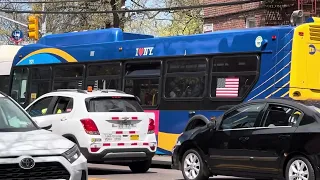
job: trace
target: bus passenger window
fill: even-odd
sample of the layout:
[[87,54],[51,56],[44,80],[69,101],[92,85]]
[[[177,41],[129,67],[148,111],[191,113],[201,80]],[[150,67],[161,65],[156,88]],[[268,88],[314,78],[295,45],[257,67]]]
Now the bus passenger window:
[[138,96],[141,100],[142,105],[150,106],[154,106],[157,105],[158,96],[159,80],[159,79],[133,79],[131,80],[126,80],[125,83],[125,91],[126,93],[131,94]]
[[8,75],[1,75],[0,78],[0,91],[5,92],[3,93],[9,94],[9,88],[10,80],[10,76]]
[[165,94],[164,94],[166,98],[200,98],[204,96],[205,82],[206,80],[207,62],[205,58],[200,58],[196,59],[192,58],[187,60],[169,60],[167,63],[167,76],[165,80]]
[[88,70],[87,74],[88,74],[86,87],[87,86],[91,86],[95,89],[119,89],[121,88],[120,84],[121,72],[121,64],[120,62],[117,62],[113,63],[102,63],[90,65],[88,66]]
[[29,72],[28,68],[21,68],[14,70],[13,76],[12,83],[11,97],[15,100],[21,105],[23,105],[25,104],[28,97],[27,92],[27,85]]
[[165,97],[170,98],[183,98],[198,97],[202,97],[204,92],[205,78],[206,77],[168,77],[167,79],[166,77],[166,82]]
[[243,97],[249,89],[253,83],[255,79],[256,75],[238,75],[236,76],[216,76],[212,77],[211,88],[211,95],[212,97],[223,98],[234,98]]
[[254,55],[236,55],[232,56],[213,57],[213,64],[211,73],[211,98],[244,98],[253,86],[256,79],[258,75],[258,70],[259,60],[258,56]]
[[55,81],[54,84],[53,90],[62,89],[82,89],[82,81],[80,80],[67,80],[69,81],[65,80],[67,81]]
[[52,71],[50,66],[44,66],[40,67],[34,67],[30,69],[31,79],[30,96],[29,103],[33,102],[34,100],[44,94],[49,92],[51,90],[50,87],[51,87],[50,84]]
[[119,84],[119,79],[100,79],[98,80],[87,80],[87,86],[92,86],[94,90],[101,89],[120,89]]
[[84,65],[60,65],[55,67],[54,68],[54,79],[53,90],[62,89],[81,89],[83,88],[84,70]]
[[84,66],[80,65],[75,65],[71,66],[69,65],[67,66],[63,66],[55,67],[54,72],[55,72],[54,75],[55,78],[81,78],[84,74]]
[[160,86],[160,76],[161,62],[159,61],[148,61],[150,62],[134,63],[130,63],[126,64],[125,73],[125,79],[124,90],[125,92],[139,97],[143,106],[157,106],[158,102],[158,98]]

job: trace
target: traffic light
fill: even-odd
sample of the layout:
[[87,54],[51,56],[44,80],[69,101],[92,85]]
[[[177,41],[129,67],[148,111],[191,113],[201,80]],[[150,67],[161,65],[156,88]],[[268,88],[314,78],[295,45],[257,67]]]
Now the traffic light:
[[35,15],[31,15],[29,16],[28,17],[28,36],[30,39],[39,40],[39,16]]

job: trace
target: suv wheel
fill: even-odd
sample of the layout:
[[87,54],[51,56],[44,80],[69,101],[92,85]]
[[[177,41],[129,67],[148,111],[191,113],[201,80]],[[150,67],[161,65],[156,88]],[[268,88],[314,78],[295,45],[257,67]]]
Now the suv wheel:
[[209,178],[209,173],[208,169],[204,163],[200,155],[196,150],[192,149],[187,151],[186,151],[182,159],[182,173],[185,179],[188,180],[208,180]]
[[296,156],[298,157],[293,157],[288,163],[286,169],[286,180],[304,179],[307,180],[315,180],[315,173],[313,168],[309,160],[304,157],[300,156]]
[[133,173],[144,173],[148,171],[151,166],[152,160],[147,160],[143,161],[139,161],[133,162],[129,164],[129,167]]

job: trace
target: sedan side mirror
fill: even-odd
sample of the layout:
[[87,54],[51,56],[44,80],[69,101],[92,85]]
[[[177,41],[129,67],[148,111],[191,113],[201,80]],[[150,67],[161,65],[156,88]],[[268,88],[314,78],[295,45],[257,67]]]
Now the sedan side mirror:
[[212,121],[207,124],[208,128],[213,129],[211,130],[216,130],[217,126],[217,122],[216,121]]

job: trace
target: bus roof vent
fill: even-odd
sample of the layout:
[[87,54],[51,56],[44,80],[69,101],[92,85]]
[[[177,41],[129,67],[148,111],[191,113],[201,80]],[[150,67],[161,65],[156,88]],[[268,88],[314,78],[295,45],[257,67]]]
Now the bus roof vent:
[[127,33],[122,32],[122,30],[118,28],[111,28],[109,29],[92,30],[77,32],[71,32],[59,34],[53,34],[42,37],[38,42],[38,44],[40,44],[57,47],[71,46],[76,45],[95,44],[120,41],[129,40],[140,39],[153,38],[153,36],[145,35],[141,34]]
[[320,41],[320,25],[309,25],[310,36],[310,40],[316,41]]

